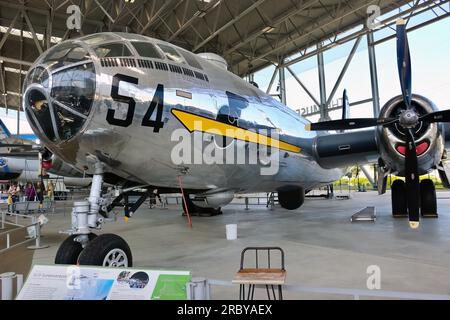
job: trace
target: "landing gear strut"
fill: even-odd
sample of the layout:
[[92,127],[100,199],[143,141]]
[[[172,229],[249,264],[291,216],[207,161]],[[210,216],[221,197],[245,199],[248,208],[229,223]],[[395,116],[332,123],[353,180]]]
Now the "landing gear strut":
[[71,235],[62,243],[57,252],[55,259],[55,264],[69,264],[94,265],[114,267],[132,267],[132,258],[131,251],[127,243],[122,238],[117,235],[111,234],[105,234],[97,236],[91,232],[94,230],[100,230],[105,219],[99,214],[100,209],[105,212],[108,205],[107,200],[101,197],[101,193],[103,181],[104,168],[101,162],[95,161],[95,172],[92,179],[92,184],[88,201],[80,201],[74,202],[74,206],[72,210],[72,228],[66,232]]
[[[437,209],[436,193],[434,184],[432,180],[428,179],[425,179],[420,182],[420,205],[421,215],[424,217],[431,217],[438,218]],[[392,213],[394,217],[408,217],[407,204],[408,196],[406,192],[405,182],[401,180],[396,180],[391,184],[391,189]]]

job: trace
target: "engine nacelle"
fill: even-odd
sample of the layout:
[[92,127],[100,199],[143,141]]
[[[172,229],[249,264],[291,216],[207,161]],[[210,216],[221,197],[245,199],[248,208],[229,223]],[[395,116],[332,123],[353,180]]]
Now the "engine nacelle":
[[83,173],[76,169],[72,166],[64,162],[58,157],[50,152],[51,151],[45,150],[47,151],[42,154],[42,159],[43,163],[49,163],[51,164],[49,169],[45,169],[49,172],[53,174],[68,177],[77,177],[81,178],[83,177]]
[[[416,145],[416,151],[418,162],[419,175],[425,174],[439,164],[444,148],[443,124],[437,123],[433,123],[427,124],[421,122],[413,129]],[[404,176],[404,166],[406,147],[406,140],[405,129],[398,124],[393,125],[385,127],[381,126],[377,126],[377,141],[381,157],[386,167],[390,169],[390,172],[396,175]],[[396,118],[406,107],[401,96],[396,96],[387,102],[383,107],[379,116],[381,118]],[[412,96],[412,104],[419,116],[427,114],[438,110],[432,101],[422,96],[414,94]]]
[[197,206],[203,208],[218,208],[224,206],[228,204],[233,200],[234,196],[234,192],[228,191],[224,192],[220,192],[209,194],[199,194],[195,195],[195,198],[191,201]]

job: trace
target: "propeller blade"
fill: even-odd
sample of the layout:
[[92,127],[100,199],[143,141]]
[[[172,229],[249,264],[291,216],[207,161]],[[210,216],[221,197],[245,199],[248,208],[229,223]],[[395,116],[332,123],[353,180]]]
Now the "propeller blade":
[[419,118],[420,121],[424,121],[429,123],[436,122],[450,122],[450,110],[441,110],[443,111],[438,111],[434,112],[424,115]]
[[408,109],[411,108],[411,96],[412,82],[410,53],[407,35],[406,32],[406,21],[400,18],[397,22],[396,32],[397,34],[397,58],[398,70],[401,87],[402,92],[403,100]]
[[405,173],[406,183],[407,201],[409,220],[409,224],[411,228],[415,229],[419,227],[419,205],[420,191],[418,169],[418,163],[416,151],[416,147],[413,134],[411,130],[412,129],[408,129],[406,134],[407,140],[406,139],[407,145],[405,156]]
[[356,118],[352,119],[343,119],[327,121],[307,124],[305,127],[306,130],[311,131],[335,130],[344,130],[376,126],[378,123],[376,118]]
[[347,95],[347,91],[345,88],[343,92],[342,110],[342,119],[348,119],[349,117],[349,100]]
[[379,119],[375,118],[354,118],[352,119],[345,119],[326,121],[324,122],[312,123],[305,125],[305,130],[310,131],[346,130],[353,129],[370,127],[380,125],[387,126],[399,121],[395,118],[383,118]]

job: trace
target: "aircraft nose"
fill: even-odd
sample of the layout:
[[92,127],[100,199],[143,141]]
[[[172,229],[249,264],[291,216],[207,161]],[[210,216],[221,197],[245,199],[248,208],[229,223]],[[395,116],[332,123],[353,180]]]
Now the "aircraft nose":
[[95,95],[95,69],[88,53],[80,44],[71,42],[58,45],[51,49],[40,57],[33,68],[28,72],[23,90],[23,106],[30,124],[37,135],[53,143],[57,143],[71,139],[79,133],[89,116]]

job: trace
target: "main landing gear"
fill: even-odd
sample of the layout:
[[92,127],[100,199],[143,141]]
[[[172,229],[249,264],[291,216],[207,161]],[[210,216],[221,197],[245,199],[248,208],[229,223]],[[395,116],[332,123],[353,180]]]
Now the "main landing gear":
[[[429,217],[436,218],[438,217],[437,210],[437,204],[435,187],[433,181],[429,179],[425,179],[420,182],[420,210],[422,217]],[[401,180],[395,180],[391,186],[392,213],[394,217],[407,217],[408,215],[407,206],[408,196],[406,192],[405,182]]]
[[107,199],[101,197],[101,192],[103,181],[103,164],[99,162],[95,162],[95,173],[92,180],[90,195],[87,201],[82,201],[74,202],[74,206],[72,212],[72,228],[67,232],[71,235],[60,245],[55,258],[55,264],[69,264],[90,265],[110,267],[132,267],[132,256],[131,251],[126,241],[119,236],[114,234],[104,234],[97,236],[92,231],[101,229],[104,219],[99,213],[101,208],[104,213],[109,204]]
[[286,188],[278,190],[278,201],[282,208],[289,210],[294,210],[298,208],[304,203],[305,197],[305,192],[303,188],[297,188],[299,187],[295,188]]

